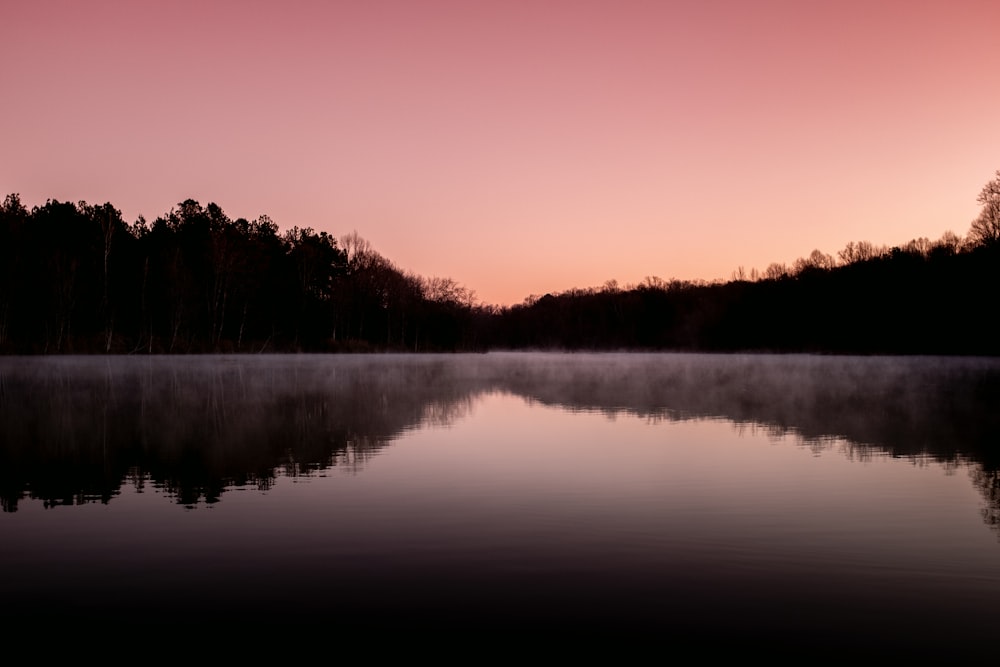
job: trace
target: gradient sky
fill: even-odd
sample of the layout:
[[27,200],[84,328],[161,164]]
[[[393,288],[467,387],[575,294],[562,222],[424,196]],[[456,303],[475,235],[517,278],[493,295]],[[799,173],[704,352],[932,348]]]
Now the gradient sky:
[[891,245],[951,230],[964,235],[979,210],[975,196],[1000,166],[1000,6],[998,0],[917,0],[463,1],[274,2],[4,0],[0,25],[0,196],[16,191],[28,207],[53,199],[115,204],[130,222],[141,214],[151,220],[186,198],[218,203],[232,218],[269,214],[282,228],[309,226],[338,236],[355,230],[405,271],[455,278],[488,303],[518,303],[526,296],[654,276],[685,279],[729,278],[736,266],[763,268],[775,261],[790,263],[817,248],[833,255],[852,239]]

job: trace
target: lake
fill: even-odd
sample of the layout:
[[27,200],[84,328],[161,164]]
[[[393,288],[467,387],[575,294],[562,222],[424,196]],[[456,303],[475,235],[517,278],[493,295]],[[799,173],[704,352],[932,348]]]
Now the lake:
[[751,355],[495,353],[478,355],[347,355],[0,358],[0,595],[4,622],[325,623],[348,629],[619,634],[663,638],[679,646],[862,651],[867,655],[991,655],[1000,621],[1000,362],[982,359]]

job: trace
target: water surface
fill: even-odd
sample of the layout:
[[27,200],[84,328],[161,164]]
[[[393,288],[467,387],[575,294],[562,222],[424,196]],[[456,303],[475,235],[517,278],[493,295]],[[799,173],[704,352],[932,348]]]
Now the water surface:
[[976,655],[990,647],[1000,616],[1000,544],[997,537],[1000,363],[978,359],[521,353],[441,356],[325,356],[0,359],[0,546],[0,595],[5,621],[67,621],[88,617],[121,622],[337,622],[338,627],[647,634],[683,643],[770,648],[844,648],[870,653]]

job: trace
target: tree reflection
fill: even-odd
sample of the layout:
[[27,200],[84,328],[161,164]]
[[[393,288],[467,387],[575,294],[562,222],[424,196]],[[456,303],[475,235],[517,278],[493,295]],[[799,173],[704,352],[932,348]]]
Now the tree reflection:
[[148,484],[188,507],[219,501],[227,490],[240,486],[268,490],[278,477],[308,476],[335,467],[356,472],[404,431],[426,425],[447,425],[467,416],[482,393],[499,391],[565,409],[636,415],[653,422],[709,418],[730,420],[739,429],[762,429],[775,437],[794,436],[818,451],[840,442],[845,455],[861,462],[876,453],[969,468],[972,480],[985,499],[984,520],[1000,527],[1000,455],[995,448],[1000,437],[1000,361],[957,358],[867,358],[763,355],[519,354],[409,356],[405,355],[4,359],[0,365],[0,501],[5,511],[15,511],[22,498],[38,499],[48,506],[111,501],[126,484],[140,491]]
[[[280,360],[200,358],[11,360],[4,363],[0,378],[0,500],[5,511],[15,511],[20,498],[40,499],[48,506],[110,501],[126,482],[139,490],[147,482],[187,506],[217,502],[228,488],[251,486],[266,491],[278,476],[303,476],[338,465],[355,471],[403,431],[426,421],[442,423],[466,413],[472,404],[468,392],[453,395],[446,384],[435,382],[438,372],[433,364],[420,364],[401,371],[379,364],[349,362],[317,366],[307,357]],[[431,396],[414,387],[434,388]]]

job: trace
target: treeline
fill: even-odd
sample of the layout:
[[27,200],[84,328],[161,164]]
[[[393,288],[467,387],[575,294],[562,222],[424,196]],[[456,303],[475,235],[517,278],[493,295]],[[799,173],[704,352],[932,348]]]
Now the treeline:
[[835,258],[818,250],[790,266],[774,263],[762,272],[737,268],[730,282],[710,284],[648,278],[643,284],[622,289],[613,280],[598,288],[530,298],[523,304],[498,313],[493,322],[491,344],[500,346],[583,349],[654,349],[720,351],[794,351],[805,352],[1000,355],[1000,331],[995,314],[1000,278],[1000,169],[976,197],[982,209],[965,238],[949,232],[936,241],[920,238],[898,247],[878,247],[866,241],[849,243]]
[[100,206],[51,200],[28,211],[17,195],[8,195],[0,208],[0,351],[11,353],[149,353],[315,351],[394,349],[414,351],[469,349],[479,344],[475,337],[473,294],[451,279],[425,278],[402,271],[354,233],[339,241],[326,233],[296,227],[282,233],[267,215],[252,221],[229,218],[218,205],[188,200],[150,224],[143,219],[129,225],[110,203]]
[[143,219],[129,225],[111,204],[96,206],[53,201],[28,210],[16,195],[8,195],[0,208],[0,353],[149,353],[384,350],[441,351],[530,348],[939,354],[1000,354],[1000,334],[994,314],[1000,280],[1000,170],[978,197],[984,209],[965,238],[947,232],[940,240],[917,239],[898,247],[877,247],[865,241],[848,244],[835,258],[818,250],[790,265],[772,264],[763,271],[737,269],[729,282],[708,283],[648,278],[641,284],[622,287],[610,280],[602,287],[529,297],[522,304],[503,308],[478,304],[473,293],[452,279],[424,278],[399,269],[355,233],[337,239],[325,233],[296,227],[282,233],[269,217],[230,220],[219,206],[188,200],[150,224]]
[[1000,332],[994,312],[1000,280],[1000,245],[957,242],[952,234],[935,243],[919,241],[838,261],[818,251],[790,266],[772,265],[764,275],[752,274],[723,283],[704,283],[648,278],[642,284],[620,288],[613,281],[598,289],[575,290],[532,298],[495,316],[492,342],[516,348],[627,349],[711,351],[763,351],[922,354],[1000,354]]

